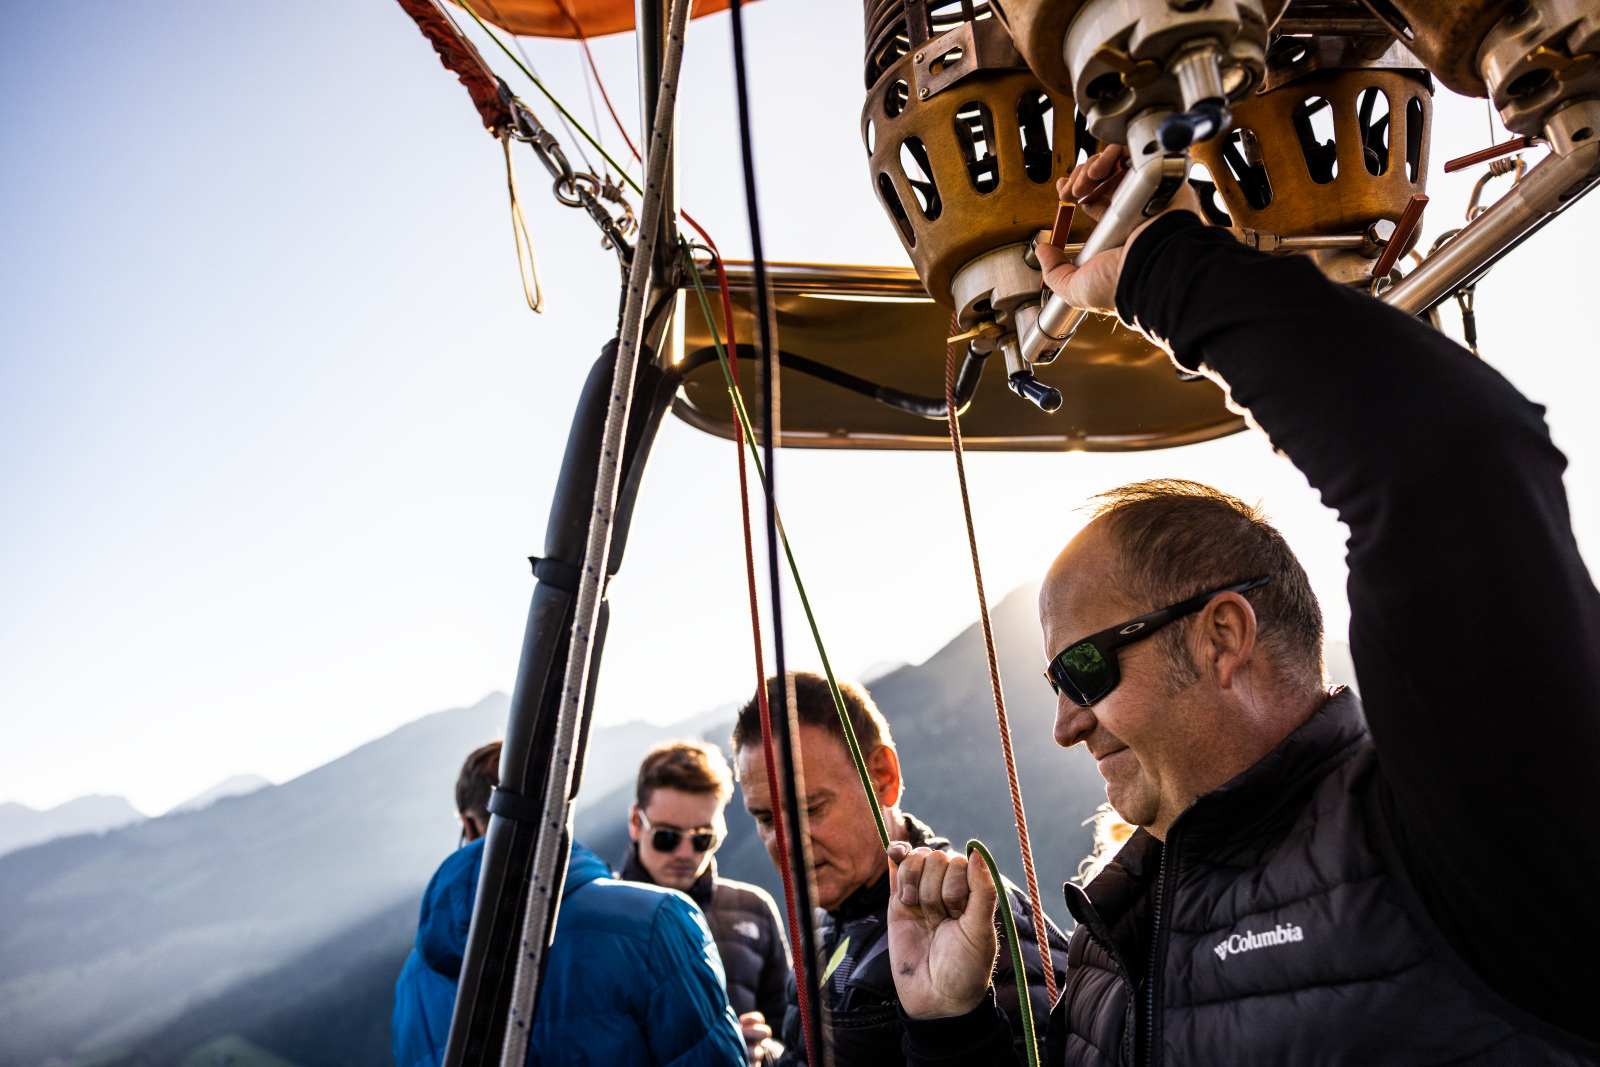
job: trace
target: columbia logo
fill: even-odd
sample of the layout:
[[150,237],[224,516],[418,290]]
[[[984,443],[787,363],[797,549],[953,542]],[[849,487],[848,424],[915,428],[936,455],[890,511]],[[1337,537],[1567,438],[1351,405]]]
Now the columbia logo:
[[1296,924],[1278,924],[1273,929],[1260,933],[1248,931],[1242,934],[1235,934],[1214,946],[1213,950],[1221,961],[1225,961],[1230,954],[1237,954],[1260,948],[1273,946],[1291,942],[1299,942],[1303,940],[1303,929]]

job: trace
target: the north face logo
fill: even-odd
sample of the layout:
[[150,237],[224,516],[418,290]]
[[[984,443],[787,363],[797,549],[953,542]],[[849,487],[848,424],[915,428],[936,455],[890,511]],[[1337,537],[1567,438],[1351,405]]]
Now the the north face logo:
[[1248,931],[1242,934],[1235,934],[1214,946],[1213,950],[1221,961],[1225,961],[1229,955],[1304,940],[1302,928],[1293,924],[1278,924],[1273,929],[1260,933]]
[[760,928],[755,922],[748,920],[738,920],[733,925],[733,930],[737,933],[750,940],[759,941],[761,933]]

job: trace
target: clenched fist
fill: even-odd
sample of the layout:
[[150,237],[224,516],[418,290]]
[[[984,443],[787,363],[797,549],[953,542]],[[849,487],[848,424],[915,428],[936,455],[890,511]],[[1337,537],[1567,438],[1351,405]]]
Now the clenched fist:
[[973,1010],[982,1001],[996,963],[997,941],[994,925],[997,889],[985,863],[922,847],[914,850],[902,842],[890,846],[892,889],[888,910],[888,942],[896,989],[902,1009],[913,1018],[953,1017]]

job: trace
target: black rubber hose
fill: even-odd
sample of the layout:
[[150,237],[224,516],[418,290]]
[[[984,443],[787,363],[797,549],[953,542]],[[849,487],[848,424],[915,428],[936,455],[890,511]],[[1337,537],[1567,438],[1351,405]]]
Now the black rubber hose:
[[[945,399],[911,393],[878,383],[801,356],[780,351],[778,355],[780,367],[825,381],[906,413],[933,420],[943,420],[948,418]],[[955,382],[958,414],[965,412],[976,392],[989,354],[977,352],[970,344]],[[682,370],[687,373],[716,359],[715,349],[707,348],[686,355]],[[733,358],[756,361],[760,359],[759,348],[749,345],[736,345],[730,353]]]

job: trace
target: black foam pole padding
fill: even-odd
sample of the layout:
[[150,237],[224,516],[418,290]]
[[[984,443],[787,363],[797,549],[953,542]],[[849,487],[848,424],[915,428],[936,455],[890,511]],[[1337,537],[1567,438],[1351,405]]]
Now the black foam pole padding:
[[[498,1064],[521,937],[525,900],[538,830],[537,812],[535,822],[491,814],[444,1063],[449,1067],[487,1067]],[[541,577],[533,592],[501,756],[500,781],[503,790],[541,804],[551,766],[574,609],[574,593]],[[613,339],[593,366],[579,398],[549,514],[543,563],[583,559],[614,372],[617,342]],[[679,375],[662,372],[647,349],[641,355],[626,437],[611,539],[608,573],[615,574],[621,563],[644,466],[660,423],[677,387]],[[587,700],[578,728],[579,767],[587,733],[609,608],[601,602],[601,623],[594,635]],[[566,852],[561,852],[557,879],[564,878]]]
[[542,810],[542,801],[527,797],[499,788],[492,790],[487,806],[489,814],[527,823],[534,823],[539,820]]
[[570,593],[576,593],[582,568],[554,557],[529,557],[534,575],[539,581]]

